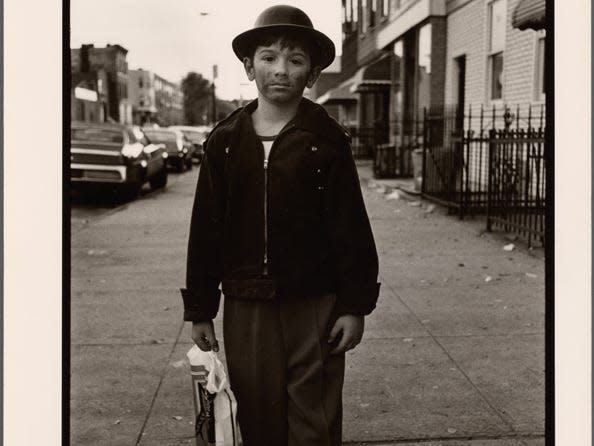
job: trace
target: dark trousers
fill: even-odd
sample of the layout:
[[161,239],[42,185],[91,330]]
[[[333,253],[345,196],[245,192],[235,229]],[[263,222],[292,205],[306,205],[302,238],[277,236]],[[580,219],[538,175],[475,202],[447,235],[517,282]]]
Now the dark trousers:
[[344,378],[344,354],[330,355],[327,340],[336,317],[333,311],[336,297],[332,294],[319,297],[295,300],[249,300],[226,297],[224,305],[224,340],[230,383],[238,402],[238,420],[245,446],[341,446],[342,424],[342,390]]

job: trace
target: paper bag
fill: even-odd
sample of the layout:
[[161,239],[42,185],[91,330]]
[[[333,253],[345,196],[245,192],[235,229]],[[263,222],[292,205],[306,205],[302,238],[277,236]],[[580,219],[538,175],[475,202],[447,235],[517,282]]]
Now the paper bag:
[[193,346],[187,354],[190,361],[193,389],[194,403],[196,418],[195,430],[197,446],[241,446],[242,442],[236,418],[237,410],[237,403],[228,383],[227,376],[223,365],[215,353],[211,351],[207,352],[200,350],[197,346]]

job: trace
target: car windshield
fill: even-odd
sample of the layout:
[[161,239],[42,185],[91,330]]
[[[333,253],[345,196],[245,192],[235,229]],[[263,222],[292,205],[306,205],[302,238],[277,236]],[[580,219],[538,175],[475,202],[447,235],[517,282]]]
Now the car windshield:
[[123,143],[123,133],[118,130],[95,128],[73,128],[71,131],[71,141],[95,141],[100,142]]
[[201,144],[204,140],[205,138],[205,134],[201,132],[197,131],[187,130],[182,130],[182,133],[193,143]]
[[175,133],[167,131],[160,130],[144,129],[144,132],[148,137],[151,141],[162,142],[176,142],[176,137]]

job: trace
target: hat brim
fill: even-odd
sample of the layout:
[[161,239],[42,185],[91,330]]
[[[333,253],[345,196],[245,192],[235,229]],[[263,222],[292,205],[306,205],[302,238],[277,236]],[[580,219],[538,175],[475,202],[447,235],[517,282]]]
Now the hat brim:
[[247,54],[248,43],[257,35],[266,31],[281,30],[296,30],[304,33],[309,38],[316,43],[320,51],[320,55],[319,66],[323,69],[329,66],[335,60],[335,46],[331,39],[324,34],[312,28],[298,25],[288,24],[277,24],[273,25],[263,26],[246,31],[236,36],[232,42],[232,47],[235,54],[242,62],[245,57],[252,56]]

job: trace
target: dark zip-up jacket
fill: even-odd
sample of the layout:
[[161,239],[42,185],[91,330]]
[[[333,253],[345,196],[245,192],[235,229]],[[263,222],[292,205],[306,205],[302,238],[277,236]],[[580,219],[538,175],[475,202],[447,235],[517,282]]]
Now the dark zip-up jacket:
[[379,293],[377,252],[363,199],[347,132],[331,118],[323,108],[304,98],[300,103],[296,117],[279,133],[272,146],[266,167],[263,146],[252,125],[251,114],[257,107],[257,100],[237,110],[215,127],[205,143],[205,154],[199,176],[192,214],[188,250],[186,288],[181,290],[184,303],[184,320],[202,321],[214,318],[218,310],[220,298],[219,283],[225,296],[249,299],[285,299],[336,293],[338,314],[367,315],[374,309]]

